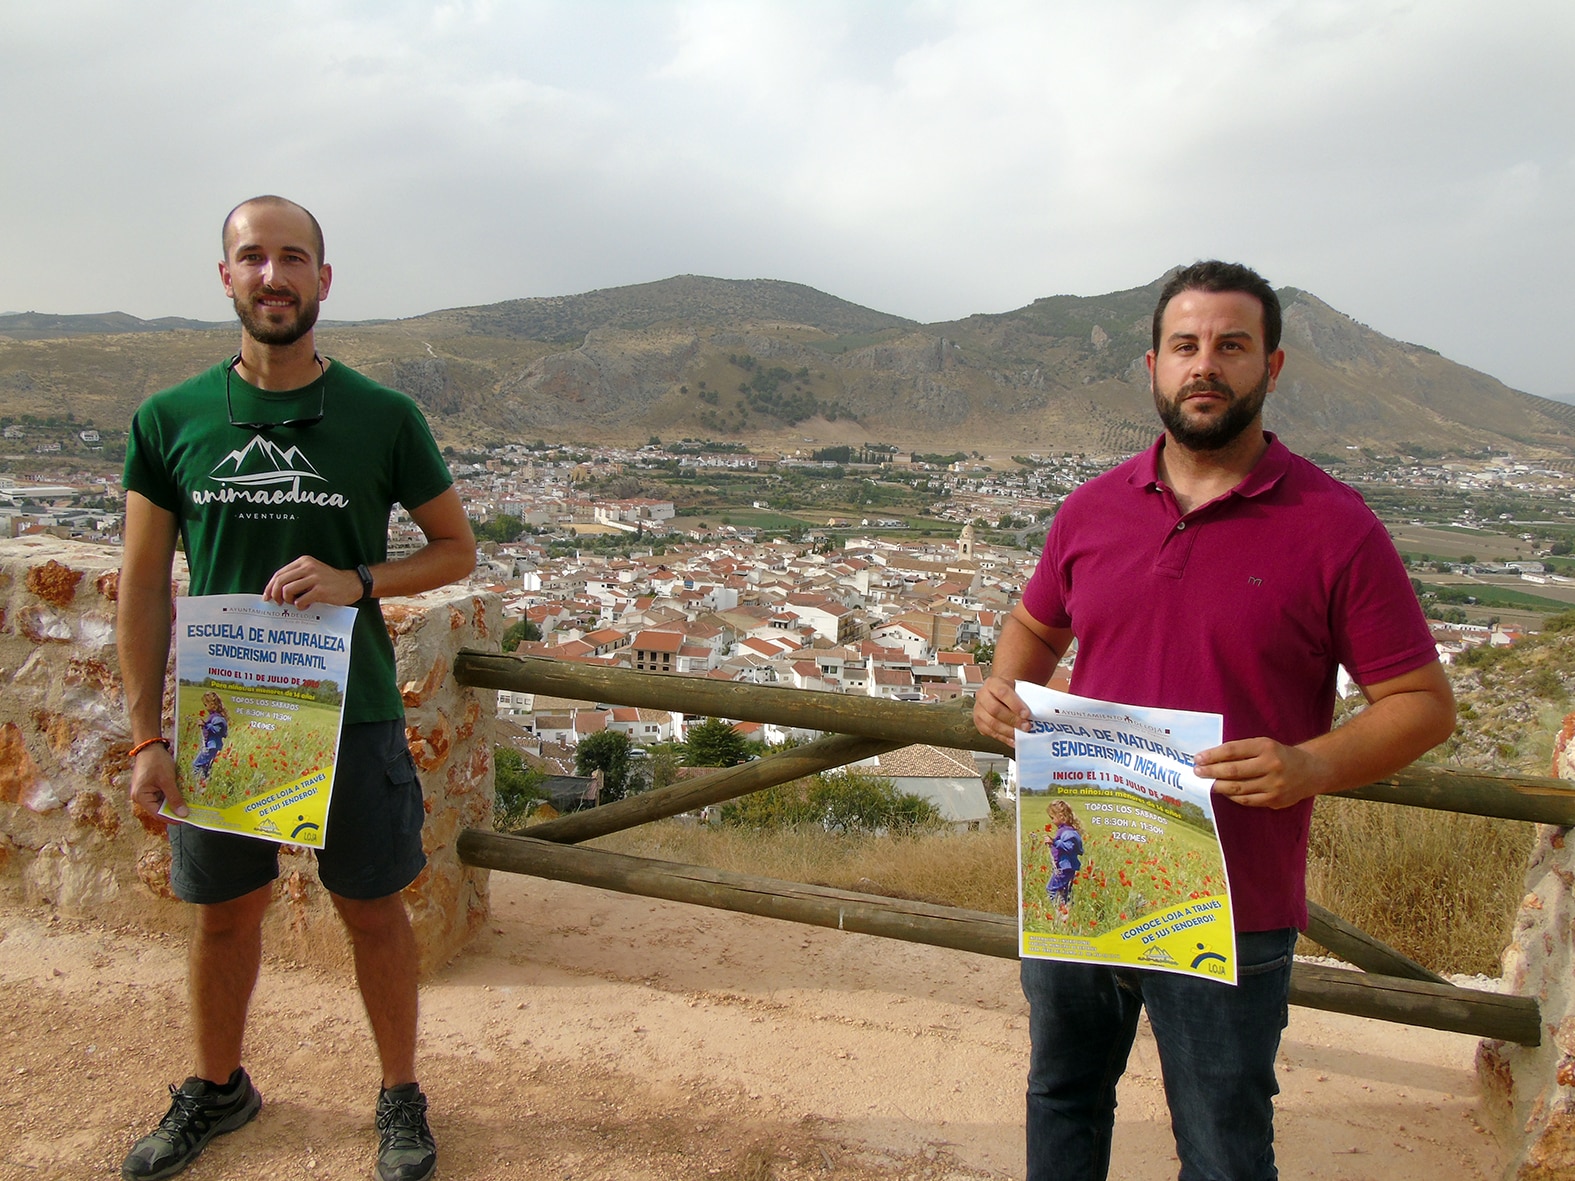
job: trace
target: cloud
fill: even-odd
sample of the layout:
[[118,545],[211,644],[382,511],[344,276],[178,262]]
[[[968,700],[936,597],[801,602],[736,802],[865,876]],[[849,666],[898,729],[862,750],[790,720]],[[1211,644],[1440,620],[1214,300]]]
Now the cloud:
[[337,273],[331,316],[358,318],[644,281],[684,272],[788,278],[923,321],[1006,309],[1055,292],[1093,293],[1145,283],[1175,263],[1217,254],[1255,263],[1276,282],[1304,287],[1387,333],[1419,341],[1536,392],[1575,392],[1547,342],[1575,315],[1566,275],[1575,166],[1567,124],[1575,83],[1565,63],[1575,12],[1564,0],[1513,0],[1489,12],[1477,3],[1322,0],[1109,0],[1055,5],[932,0],[910,4],[774,3],[278,3],[268,9],[156,0],[135,5],[67,0],[0,13],[0,95],[10,113],[0,147],[23,179],[0,192],[6,234],[0,308],[227,316],[213,273],[218,219],[241,195],[280,190],[312,206],[324,222]]

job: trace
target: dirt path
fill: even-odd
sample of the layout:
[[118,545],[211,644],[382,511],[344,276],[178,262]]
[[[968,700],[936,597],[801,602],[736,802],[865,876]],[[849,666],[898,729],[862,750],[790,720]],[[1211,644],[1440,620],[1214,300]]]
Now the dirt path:
[[[423,990],[423,1083],[430,1097],[442,1178],[577,1181],[967,1179],[1021,1176],[1026,1013],[1011,962],[494,874],[491,930]],[[0,1178],[112,1178],[129,1143],[164,1112],[164,1085],[186,1074],[181,942],[81,925],[0,906]],[[1502,1157],[1474,1120],[1473,1039],[1294,1009],[1282,1054],[1279,1153],[1282,1178],[1497,1181]],[[267,1101],[258,1121],[212,1145],[188,1178],[357,1178],[371,1175],[376,1067],[355,993],[348,981],[270,960],[254,1003],[247,1063]],[[1122,1088],[1114,1176],[1149,1181],[1176,1176],[1154,1049],[1144,1030]]]

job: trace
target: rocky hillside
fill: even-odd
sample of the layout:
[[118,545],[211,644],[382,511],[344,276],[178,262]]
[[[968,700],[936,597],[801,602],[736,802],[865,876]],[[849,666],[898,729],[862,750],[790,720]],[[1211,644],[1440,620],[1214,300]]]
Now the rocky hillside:
[[[923,326],[792,283],[681,276],[638,286],[440,311],[402,321],[323,324],[323,349],[415,397],[429,410],[443,439],[459,443],[542,438],[644,442],[648,436],[737,438],[766,443],[879,441],[924,448],[1120,453],[1144,446],[1156,428],[1142,359],[1159,284],[1093,297],[1052,296],[1011,312]],[[1525,455],[1575,453],[1575,408],[1518,392],[1425,348],[1388,339],[1298,289],[1285,289],[1287,367],[1268,410],[1269,424],[1301,451],[1337,450],[1355,442],[1393,453],[1508,449]],[[111,430],[124,425],[138,400],[234,350],[235,328],[136,321],[123,316],[0,318],[0,412],[71,414]]]
[[1437,752],[1438,760],[1491,772],[1551,775],[1553,740],[1575,704],[1575,613],[1550,618],[1543,633],[1509,648],[1483,648],[1470,653],[1451,669],[1451,680],[1456,693],[1459,719],[1456,735]]

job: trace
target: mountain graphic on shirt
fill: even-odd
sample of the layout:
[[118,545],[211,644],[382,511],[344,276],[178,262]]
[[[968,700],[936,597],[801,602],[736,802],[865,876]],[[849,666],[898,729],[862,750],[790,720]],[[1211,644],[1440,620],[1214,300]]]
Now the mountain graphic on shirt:
[[301,479],[324,480],[295,445],[283,450],[259,433],[243,449],[230,452],[209,474],[218,483],[244,486],[287,485]]

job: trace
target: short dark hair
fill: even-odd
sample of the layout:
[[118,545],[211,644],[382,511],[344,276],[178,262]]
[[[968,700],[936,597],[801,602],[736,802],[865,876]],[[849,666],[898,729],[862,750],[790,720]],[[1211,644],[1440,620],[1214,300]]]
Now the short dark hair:
[[1245,265],[1214,260],[1197,262],[1174,273],[1162,288],[1153,316],[1152,329],[1153,349],[1158,352],[1161,341],[1161,321],[1168,302],[1185,290],[1199,290],[1213,293],[1240,292],[1256,298],[1262,306],[1266,352],[1272,353],[1279,347],[1282,331],[1282,313],[1279,298],[1267,281],[1255,271]]
[[221,246],[225,258],[228,259],[230,229],[232,220],[241,209],[249,205],[258,204],[289,207],[298,210],[305,215],[310,224],[313,236],[317,264],[321,267],[325,262],[325,244],[322,230],[316,218],[309,210],[295,202],[276,195],[266,194],[250,198],[239,203],[225,216],[221,231]]

